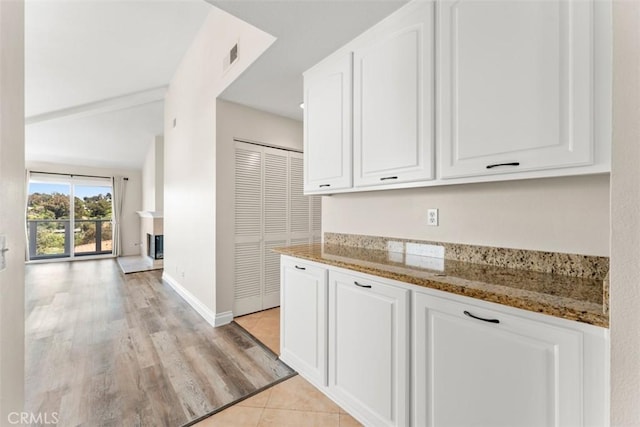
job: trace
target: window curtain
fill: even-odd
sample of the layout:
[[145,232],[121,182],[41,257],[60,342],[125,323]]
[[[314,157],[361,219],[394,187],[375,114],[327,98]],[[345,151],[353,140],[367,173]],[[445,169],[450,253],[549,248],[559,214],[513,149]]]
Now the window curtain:
[[28,219],[28,214],[29,192],[29,188],[31,176],[31,171],[27,168],[25,175],[25,201],[24,205],[25,213],[24,217],[25,219],[25,229],[24,227],[25,233],[25,260],[28,261],[30,260],[30,244],[29,240]]
[[113,197],[112,199],[113,207],[113,254],[117,257],[122,255],[123,249],[121,234],[121,227],[123,207],[126,193],[126,186],[128,178],[120,176],[114,176],[112,179]]

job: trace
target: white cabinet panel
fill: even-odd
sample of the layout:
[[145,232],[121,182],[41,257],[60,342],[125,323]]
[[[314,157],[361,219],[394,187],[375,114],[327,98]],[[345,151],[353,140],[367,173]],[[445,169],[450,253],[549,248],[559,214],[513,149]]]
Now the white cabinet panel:
[[583,426],[582,389],[583,367],[583,340],[580,332],[529,320],[471,305],[419,293],[414,293],[415,342],[414,364],[415,376],[414,413],[416,426],[448,427],[465,426],[507,427],[512,426]]
[[432,179],[433,175],[433,18],[433,2],[415,4],[384,24],[384,29],[355,49],[354,55],[354,186],[364,186],[390,184]]
[[330,271],[329,276],[329,390],[346,408],[350,409],[369,425],[402,426],[408,424],[409,354],[409,313],[408,309],[409,297],[408,290],[356,276]]
[[438,64],[438,138],[440,146],[440,177],[447,178],[518,172],[543,169],[590,165],[594,160],[594,119],[593,40],[594,33],[593,2],[556,0],[540,1],[500,0],[447,0],[439,3],[437,22]]
[[327,378],[327,270],[317,266],[297,260],[283,257],[281,264],[282,291],[281,302],[281,359],[303,375],[306,379],[319,386],[326,386]]
[[351,131],[352,99],[352,54],[345,54],[304,74],[304,168],[305,173],[304,188],[305,193],[330,192],[334,190],[352,187],[352,135]]

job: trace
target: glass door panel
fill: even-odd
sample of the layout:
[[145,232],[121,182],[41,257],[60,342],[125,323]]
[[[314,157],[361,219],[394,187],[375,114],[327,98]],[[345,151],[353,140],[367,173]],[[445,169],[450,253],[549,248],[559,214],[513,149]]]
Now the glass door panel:
[[47,183],[31,182],[29,186],[29,195],[27,209],[27,218],[30,259],[40,259],[66,257],[70,256],[70,229],[71,225],[70,210],[70,185],[62,183]]
[[79,256],[85,255],[108,254],[112,253],[112,203],[111,196],[112,190],[110,186],[84,185],[74,184],[74,255]]
[[112,187],[104,181],[94,181],[83,180],[79,182],[72,178],[52,177],[46,174],[30,181],[27,211],[27,225],[29,244],[29,259],[34,260],[93,255],[106,255],[112,253],[113,230],[112,225]]

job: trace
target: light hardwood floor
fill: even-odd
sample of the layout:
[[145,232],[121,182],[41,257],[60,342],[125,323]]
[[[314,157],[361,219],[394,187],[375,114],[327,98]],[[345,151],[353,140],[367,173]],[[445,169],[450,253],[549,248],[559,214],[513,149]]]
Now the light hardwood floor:
[[[262,392],[206,419],[194,426],[198,427],[357,427],[362,425],[300,376],[296,376]],[[234,320],[273,351],[279,354],[280,322],[280,308],[276,308],[236,318]]]
[[28,265],[26,271],[26,411],[44,414],[58,413],[58,426],[179,426],[290,373],[273,356],[269,355],[240,328],[234,324],[213,329],[170,288],[161,281],[161,272],[148,272],[126,275],[121,274],[115,260],[104,260]]

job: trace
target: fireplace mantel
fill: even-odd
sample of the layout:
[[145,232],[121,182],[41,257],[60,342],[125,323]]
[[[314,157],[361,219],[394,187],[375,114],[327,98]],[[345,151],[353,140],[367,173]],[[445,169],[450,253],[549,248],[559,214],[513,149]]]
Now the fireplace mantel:
[[137,211],[137,214],[142,218],[163,218],[163,212],[161,211]]

